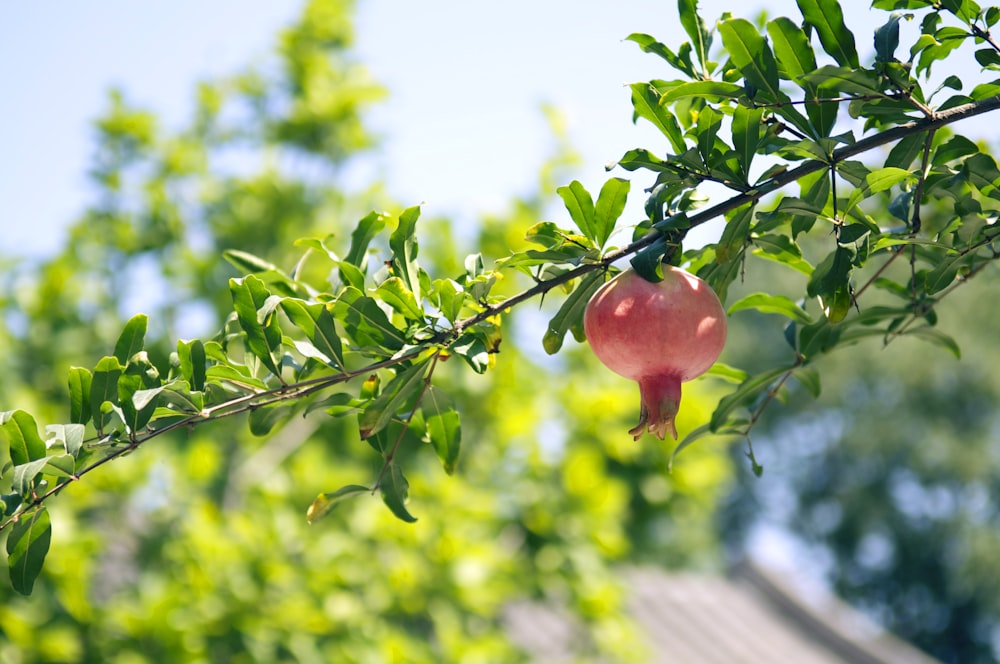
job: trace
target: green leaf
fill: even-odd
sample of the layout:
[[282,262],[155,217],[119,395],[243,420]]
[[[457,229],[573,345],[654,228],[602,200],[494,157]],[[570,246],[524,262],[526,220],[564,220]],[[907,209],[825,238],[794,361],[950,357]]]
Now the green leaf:
[[596,237],[594,220],[595,216],[595,208],[591,195],[579,181],[573,180],[569,185],[557,188],[557,193],[562,199],[573,221],[585,237],[593,241]]
[[281,347],[281,333],[276,316],[267,314],[262,321],[259,314],[271,295],[261,280],[257,276],[250,275],[240,279],[230,279],[230,290],[240,325],[246,334],[247,347],[264,365],[271,373],[280,379],[280,371],[276,357]]
[[46,440],[46,447],[50,449],[56,446],[60,446],[66,453],[75,458],[78,457],[82,449],[85,431],[84,425],[80,424],[57,424],[46,426],[46,430],[50,437]]
[[668,138],[675,152],[680,153],[684,152],[687,148],[683,132],[675,116],[660,103],[660,96],[655,87],[648,83],[635,83],[630,85],[632,96],[632,102],[636,117],[641,117],[652,123],[656,127]]
[[178,339],[177,349],[181,375],[188,383],[192,389],[199,392],[204,390],[206,375],[207,360],[205,348],[202,341],[197,339],[186,342]]
[[697,12],[698,0],[678,0],[678,9],[681,23],[690,38],[699,61],[707,75],[709,66],[709,52],[712,41],[712,36],[701,17]]
[[186,381],[173,381],[164,386],[164,390],[161,394],[165,402],[179,409],[180,413],[187,414],[199,413],[204,407],[204,396],[201,390],[195,391],[191,391],[190,386]]
[[959,345],[953,338],[937,329],[925,326],[923,327],[917,327],[908,329],[905,334],[908,336],[913,336],[926,341],[943,348],[950,352],[957,359],[961,359],[961,353]]
[[883,63],[888,63],[895,60],[895,52],[899,44],[899,21],[903,18],[903,14],[893,13],[885,24],[876,30],[874,40],[876,52],[876,62]]
[[[619,166],[624,169],[631,172],[640,169],[644,169],[656,172],[663,172],[671,170],[669,162],[661,159],[653,155],[649,150],[643,149],[634,149],[625,153],[619,160],[608,167],[608,171],[615,166]],[[685,145],[682,149],[686,149]]]
[[614,230],[617,221],[624,210],[630,189],[630,181],[620,178],[611,178],[605,182],[600,192],[595,206],[592,226],[594,234],[592,239],[598,247],[603,247]]
[[344,369],[343,351],[340,338],[336,330],[333,317],[328,306],[322,303],[308,304],[301,300],[293,298],[286,298],[281,303],[282,309],[294,325],[304,332],[315,348],[326,357],[325,361],[332,364],[339,369]]
[[753,238],[752,243],[756,246],[752,253],[756,256],[785,265],[807,276],[811,275],[814,269],[812,265],[802,257],[801,251],[791,238],[786,235],[768,235]]
[[76,462],[75,458],[69,454],[58,455],[47,457],[44,472],[59,478],[76,478],[75,472]]
[[774,109],[774,113],[785,119],[801,132],[809,135],[813,135],[813,129],[807,119],[791,105],[787,103],[789,98],[780,90],[777,64],[773,54],[765,39],[750,22],[743,19],[729,19],[719,23],[719,31],[725,47],[730,55],[730,61],[743,75],[749,96],[754,100],[778,104]]
[[1000,171],[997,167],[996,161],[988,154],[978,152],[964,161],[961,172],[968,182],[983,194],[995,199],[1000,199]]
[[379,487],[383,500],[393,514],[402,521],[412,523],[417,520],[407,509],[405,504],[407,500],[409,485],[398,464],[391,463]]
[[373,346],[391,351],[396,351],[402,348],[406,342],[403,333],[392,325],[386,315],[374,300],[366,296],[360,291],[352,287],[346,287],[334,304],[333,316],[342,322],[347,333],[355,342],[363,346]]
[[738,99],[746,93],[742,86],[733,83],[712,80],[714,81],[698,81],[682,83],[665,92],[660,99],[660,104],[667,104],[682,99],[693,97],[705,98],[716,102],[722,99]]
[[108,402],[117,405],[118,401],[118,391],[117,384],[125,368],[119,361],[117,357],[107,356],[98,362],[93,373],[90,395],[90,409],[96,429],[101,432],[111,419],[110,414],[102,410],[102,404]]
[[778,65],[779,73],[790,80],[795,80],[802,75],[815,70],[817,65],[812,47],[804,31],[787,17],[779,17],[767,23],[767,29]]
[[386,224],[385,216],[373,211],[360,220],[351,235],[351,245],[345,261],[364,271],[368,248],[372,240],[382,231]]
[[132,317],[126,324],[120,336],[115,345],[114,355],[122,365],[126,365],[132,356],[143,349],[148,320],[148,317],[144,314],[139,314]]
[[51,542],[51,523],[47,510],[40,505],[30,513],[22,514],[9,533],[6,545],[10,580],[14,590],[24,595],[32,594],[33,585],[43,566]]
[[543,338],[543,347],[548,354],[554,354],[561,348],[566,332],[573,328],[577,328],[582,331],[582,321],[584,312],[591,297],[604,284],[605,274],[601,271],[594,271],[582,277],[579,284],[567,298],[550,321]]
[[449,348],[456,354],[463,358],[476,373],[484,373],[489,367],[490,352],[485,340],[473,331],[465,331]]
[[230,249],[223,252],[223,258],[241,272],[245,274],[274,272],[280,274],[283,273],[276,265],[262,258],[244,251]]
[[800,82],[817,88],[822,87],[830,91],[839,91],[851,94],[867,96],[884,96],[879,86],[878,79],[874,73],[866,70],[857,70],[838,66],[826,65],[803,75],[799,77]]
[[461,416],[445,393],[431,385],[428,389],[422,402],[422,408],[429,438],[447,474],[453,474],[460,451],[461,441]]
[[718,377],[728,382],[737,384],[741,383],[747,379],[749,375],[746,371],[730,366],[720,362],[715,362],[704,375]]
[[394,310],[409,320],[420,321],[424,319],[424,314],[414,294],[406,286],[403,280],[397,277],[391,277],[380,283],[375,293]]
[[781,101],[784,96],[780,93],[777,67],[773,54],[766,41],[753,24],[742,18],[732,18],[719,23],[719,29],[725,48],[729,53],[732,64],[742,72],[746,82],[765,94],[772,101]]
[[732,212],[727,215],[726,225],[716,247],[716,259],[718,263],[725,263],[735,259],[742,253],[747,243],[750,230],[750,225],[753,218],[754,205],[750,204]]
[[860,66],[853,35],[845,25],[840,4],[837,0],[796,0],[805,21],[816,30],[825,51],[843,66],[856,68]]
[[890,189],[890,188],[915,177],[909,170],[892,167],[885,167],[871,172],[866,175],[863,185],[854,189],[851,194],[845,209],[845,213],[850,210],[861,201],[877,193]]
[[697,78],[697,74],[694,69],[689,59],[683,59],[676,54],[670,49],[650,35],[641,33],[632,33],[625,40],[637,43],[643,52],[655,54],[667,62],[676,69],[693,78]]
[[390,237],[390,248],[393,252],[392,265],[394,275],[402,279],[404,283],[412,293],[416,301],[420,301],[422,297],[419,275],[419,268],[417,263],[418,245],[415,233],[416,223],[420,215],[420,206],[416,206],[405,209],[399,216],[398,224]]
[[663,280],[662,263],[668,247],[665,238],[661,236],[652,243],[635,254],[630,260],[630,264],[640,276],[648,281],[655,283]]
[[738,158],[744,179],[749,179],[751,164],[760,144],[761,134],[761,120],[763,116],[763,109],[751,109],[741,105],[735,108],[732,123],[733,144]]
[[795,370],[794,376],[803,387],[815,398],[819,398],[821,391],[821,383],[820,372],[811,367],[801,367]]
[[30,462],[17,465],[15,465],[13,469],[12,485],[13,491],[28,500],[32,497],[36,484],[36,480],[42,473],[48,462],[48,457],[43,457]]
[[751,401],[767,390],[773,382],[794,367],[776,367],[749,377],[735,390],[721,399],[710,420],[709,428],[712,433],[717,433],[727,421],[731,410]]
[[328,514],[335,507],[346,498],[352,497],[372,491],[369,487],[358,485],[347,485],[333,492],[323,493],[318,496],[309,507],[306,514],[306,521],[311,524]]
[[436,304],[440,312],[449,322],[453,323],[461,317],[462,309],[468,298],[467,294],[463,291],[460,285],[452,279],[438,279],[433,282],[436,299]]
[[69,371],[68,383],[70,398],[70,422],[77,424],[86,424],[91,418],[90,397],[92,381],[92,374],[88,369],[80,367],[71,367]]
[[414,364],[398,372],[382,391],[366,408],[359,420],[359,431],[362,439],[368,438],[383,429],[417,397],[424,383],[428,361],[424,361]]
[[730,315],[738,311],[750,309],[769,314],[779,314],[799,323],[808,324],[812,322],[811,317],[797,304],[787,297],[782,295],[772,295],[765,293],[753,293],[732,304],[727,310]]
[[284,424],[294,413],[294,406],[287,404],[275,404],[267,406],[261,407],[251,410],[248,419],[249,428],[251,433],[256,436],[265,436],[272,432],[272,430]]

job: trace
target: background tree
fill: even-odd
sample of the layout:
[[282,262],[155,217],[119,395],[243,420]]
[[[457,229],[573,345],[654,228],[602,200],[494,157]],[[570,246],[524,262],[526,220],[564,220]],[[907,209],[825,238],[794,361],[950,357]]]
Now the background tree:
[[[901,9],[875,31],[875,53],[864,66],[836,1],[799,0],[800,19],[703,21],[692,2],[679,2],[681,22],[691,41],[675,50],[640,32],[628,38],[684,77],[631,85],[636,115],[662,130],[667,148],[627,151],[617,166],[652,176],[644,221],[614,233],[630,184],[612,177],[595,197],[576,182],[558,188],[569,220],[539,223],[541,197],[517,202],[508,218],[485,220],[471,247],[462,247],[444,221],[420,220],[417,207],[368,214],[379,190],[347,195],[337,176],[369,142],[360,117],[379,92],[346,57],[351,31],[343,4],[310,2],[300,23],[282,35],[279,68],[201,87],[197,116],[178,134],[158,132],[154,118],[115,98],[101,128],[95,170],[100,200],[75,229],[66,253],[29,278],[13,271],[4,332],[23,352],[4,395],[18,405],[3,416],[5,529],[12,587],[26,594],[42,579],[30,605],[6,602],[4,628],[15,649],[37,659],[163,658],[502,660],[520,656],[503,637],[501,611],[515,597],[538,596],[568,604],[593,638],[580,652],[631,655],[611,567],[616,561],[649,559],[708,566],[721,558],[709,520],[730,470],[717,436],[738,436],[756,474],[763,471],[749,440],[774,403],[803,390],[818,396],[831,362],[860,342],[915,337],[957,354],[958,344],[938,328],[939,302],[993,266],[1000,170],[981,146],[950,131],[952,123],[1000,107],[996,85],[946,78],[932,95],[931,65],[968,45],[985,71],[1000,67],[1000,51],[989,34],[1000,13],[972,2],[875,1],[877,9]],[[631,409],[615,397],[622,383],[596,368],[579,341],[582,304],[624,258],[651,280],[666,260],[698,273],[726,300],[735,326],[756,314],[780,317],[779,350],[754,331],[736,332],[724,361],[686,397],[676,450],[622,440]],[[722,217],[726,222],[718,243],[684,248],[689,230]],[[157,320],[223,331],[214,339],[173,341],[186,330],[156,334]],[[75,539],[50,555],[43,576],[37,577],[52,534],[49,502],[60,506],[57,531]],[[900,23],[919,22],[919,37],[899,60]],[[540,183],[544,193],[561,182],[559,153]],[[702,184],[731,190],[703,210]],[[38,367],[69,372],[69,396]],[[878,532],[852,525],[877,552],[888,546]],[[540,344],[553,358],[531,352],[530,331],[546,321]],[[87,348],[102,359],[91,369],[69,368]],[[879,565],[869,551],[844,588]],[[30,412],[55,423],[44,441]],[[244,415],[254,439],[225,424]],[[795,277],[778,282],[764,266],[773,263]],[[542,318],[520,305],[544,295]],[[380,494],[388,511],[357,497]],[[671,476],[665,472],[679,450],[686,450]],[[44,625],[54,638],[28,638]],[[222,272],[221,253],[237,272]]]

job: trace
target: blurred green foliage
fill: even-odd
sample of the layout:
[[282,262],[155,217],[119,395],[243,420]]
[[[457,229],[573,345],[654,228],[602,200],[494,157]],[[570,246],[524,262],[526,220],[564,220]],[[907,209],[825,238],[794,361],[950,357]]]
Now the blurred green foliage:
[[[30,598],[0,583],[0,662],[504,662],[525,658],[504,628],[503,613],[517,599],[541,599],[565,606],[590,636],[577,643],[581,659],[642,660],[640,641],[624,613],[614,565],[636,559],[707,568],[722,564],[712,518],[732,469],[720,445],[704,444],[668,475],[666,450],[623,435],[637,413],[635,387],[601,369],[586,350],[572,343],[558,358],[536,352],[547,315],[525,307],[505,319],[506,340],[488,377],[476,375],[456,360],[439,365],[434,382],[454,398],[463,417],[462,453],[454,476],[444,475],[433,451],[403,446],[417,524],[400,523],[376,498],[363,495],[337,505],[325,519],[309,526],[303,514],[319,490],[368,481],[379,470],[370,450],[349,422],[313,413],[262,439],[250,435],[244,419],[220,421],[165,435],[70,486],[51,503],[54,544]],[[351,5],[343,0],[311,0],[296,24],[281,32],[274,66],[200,84],[191,121],[175,132],[163,129],[154,113],[130,106],[124,93],[112,92],[106,114],[95,123],[94,203],[73,226],[61,254],[40,262],[17,262],[4,273],[0,404],[34,412],[41,421],[68,421],[67,370],[110,353],[126,319],[138,312],[150,314],[146,345],[152,363],[163,367],[177,340],[220,330],[233,304],[223,284],[237,273],[220,258],[229,249],[260,255],[289,271],[302,253],[297,238],[332,236],[331,244],[346,252],[349,233],[370,208],[402,210],[374,181],[363,191],[345,191],[343,174],[364,151],[378,147],[363,123],[366,109],[386,94],[351,57]],[[421,220],[421,261],[439,273],[460,274],[467,243],[489,260],[524,246],[524,234],[542,215],[542,193],[511,202],[510,211],[456,237],[447,219]],[[688,390],[679,428],[685,431],[706,418],[717,395],[707,381]],[[553,191],[574,162],[563,139],[541,169],[539,192]],[[511,275],[496,292],[513,294],[528,281]]]

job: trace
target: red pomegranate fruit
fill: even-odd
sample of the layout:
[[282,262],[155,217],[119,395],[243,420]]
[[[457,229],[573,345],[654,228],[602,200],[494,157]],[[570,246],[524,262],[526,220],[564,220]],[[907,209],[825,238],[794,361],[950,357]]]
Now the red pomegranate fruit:
[[601,362],[615,373],[638,382],[641,400],[640,421],[630,432],[637,441],[647,430],[663,440],[667,432],[677,439],[675,420],[681,397],[681,384],[707,372],[723,350],[727,332],[726,314],[715,292],[701,279],[679,268],[663,265],[664,280],[656,283],[646,280],[632,269],[626,270],[602,286],[589,301],[584,314],[584,331],[593,351]]

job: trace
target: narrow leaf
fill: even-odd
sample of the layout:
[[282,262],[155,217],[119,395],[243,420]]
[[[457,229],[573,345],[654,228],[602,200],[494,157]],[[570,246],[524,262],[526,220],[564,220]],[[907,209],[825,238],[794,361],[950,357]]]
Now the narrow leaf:
[[407,209],[400,214],[397,227],[390,237],[390,247],[393,253],[392,266],[394,275],[401,278],[412,293],[417,301],[421,300],[421,288],[417,261],[418,251],[418,245],[415,233],[416,223],[420,215],[420,209],[418,205]]
[[90,405],[90,396],[92,381],[92,374],[88,369],[80,367],[72,367],[69,372],[68,381],[70,400],[70,422],[83,425],[89,421],[91,416]]
[[853,35],[845,25],[840,4],[837,0],[796,0],[805,21],[815,29],[826,52],[830,55],[840,64],[847,67],[859,68],[859,60]]
[[591,238],[598,247],[603,247],[614,230],[617,221],[624,210],[630,189],[630,181],[620,178],[611,178],[602,187],[595,206],[592,227],[595,235]]
[[660,95],[653,86],[648,83],[635,83],[630,85],[632,93],[632,103],[636,116],[644,118],[658,128],[669,140],[676,153],[683,153],[687,148],[683,132],[675,116],[660,104]]
[[373,211],[360,220],[351,235],[351,245],[348,253],[345,258],[346,262],[364,270],[366,256],[370,243],[382,230],[385,226],[385,218],[380,214]]
[[596,271],[583,277],[578,285],[562,304],[557,312],[550,321],[543,338],[543,347],[548,354],[554,354],[561,348],[566,332],[575,327],[582,327],[582,318],[587,305],[591,297],[604,284],[604,272]]
[[189,384],[191,389],[195,391],[203,391],[205,386],[207,357],[204,345],[199,339],[186,342],[178,339],[178,357],[182,376]]
[[678,6],[680,21],[691,40],[694,50],[703,69],[707,75],[709,64],[709,50],[711,46],[712,37],[703,20],[697,11],[698,0],[678,0]]
[[38,507],[30,514],[23,514],[11,529],[6,546],[8,556],[9,576],[14,590],[24,595],[32,594],[33,585],[43,566],[51,542],[51,523],[47,510],[43,507]]
[[110,414],[102,410],[102,404],[109,402],[113,404],[118,404],[118,389],[117,384],[125,367],[119,361],[117,357],[107,356],[98,363],[93,373],[92,383],[89,397],[90,409],[96,429],[101,432],[103,428],[110,420]]
[[594,241],[595,237],[594,223],[595,213],[594,203],[590,194],[579,181],[574,180],[567,186],[559,187],[556,191],[561,198],[573,221],[587,239]]

